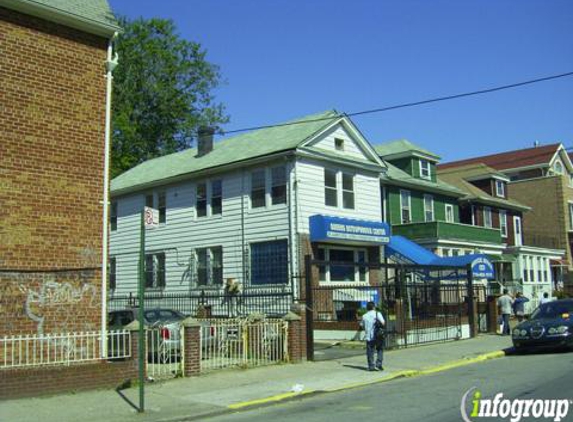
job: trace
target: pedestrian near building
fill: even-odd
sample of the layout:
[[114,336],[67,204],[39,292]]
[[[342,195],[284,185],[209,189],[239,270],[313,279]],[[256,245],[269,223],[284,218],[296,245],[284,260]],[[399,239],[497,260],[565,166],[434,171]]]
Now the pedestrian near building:
[[[361,322],[361,327],[365,333],[366,348],[368,368],[369,371],[378,371],[383,370],[383,352],[384,340],[381,331],[385,325],[385,321],[383,315],[375,309],[375,304],[372,302],[367,302],[367,311],[363,316]],[[376,360],[374,360],[374,353],[376,350]]]
[[499,312],[502,317],[503,324],[502,335],[510,335],[510,316],[512,312],[512,307],[514,300],[509,294],[507,289],[504,289],[502,296],[498,298],[497,303],[498,308]]
[[525,303],[530,301],[529,300],[526,296],[525,298],[521,292],[517,292],[515,300],[514,298],[513,307],[514,313],[516,316],[519,322],[522,322],[524,318]]
[[542,305],[551,301],[553,300],[550,298],[549,297],[549,293],[544,291],[543,296],[540,300],[540,305]]

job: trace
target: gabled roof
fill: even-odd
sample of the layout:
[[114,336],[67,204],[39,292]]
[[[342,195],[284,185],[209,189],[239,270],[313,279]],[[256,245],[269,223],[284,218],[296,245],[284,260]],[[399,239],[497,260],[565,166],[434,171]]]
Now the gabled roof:
[[377,145],[374,147],[376,151],[382,158],[387,159],[399,158],[412,155],[417,155],[426,157],[434,161],[439,161],[441,157],[420,147],[417,145],[405,139],[401,139]]
[[[312,147],[305,146],[311,139],[333,125],[342,122],[352,124],[348,119],[334,110],[308,116],[279,125],[228,138],[214,143],[212,152],[197,158],[197,149],[193,148],[146,161],[113,179],[111,186],[112,194],[116,195],[130,191],[134,191],[148,186],[168,183],[182,178],[189,177],[194,173],[205,171],[213,171],[221,167],[235,164],[239,164],[252,159],[263,159],[267,156],[297,150],[315,153],[328,159],[337,159],[354,163],[361,166],[368,164],[379,167],[377,171],[383,171],[383,163],[356,159],[345,155],[330,154]],[[379,160],[372,149],[371,154],[374,160]]]
[[5,7],[68,26],[101,36],[110,37],[116,32],[121,30],[109,6],[107,0],[0,0],[0,6]]
[[438,168],[438,176],[446,182],[457,187],[466,194],[461,200],[473,201],[489,205],[507,209],[511,209],[521,211],[529,211],[531,208],[514,200],[510,200],[497,197],[488,194],[468,181],[478,175],[483,175],[485,171],[490,171],[492,176],[499,173],[495,170],[481,163],[465,165],[464,166],[446,169]]
[[389,185],[395,184],[399,186],[404,186],[421,191],[436,192],[447,196],[460,197],[464,196],[464,192],[458,189],[458,188],[443,181],[438,178],[436,182],[429,180],[414,177],[395,166],[389,162],[386,162],[387,167],[387,171],[386,175],[388,180]]
[[532,166],[548,166],[561,144],[556,142],[555,144],[546,145],[530,148],[505,152],[446,163],[439,164],[439,169],[445,169],[477,163],[483,163],[498,170],[514,169]]

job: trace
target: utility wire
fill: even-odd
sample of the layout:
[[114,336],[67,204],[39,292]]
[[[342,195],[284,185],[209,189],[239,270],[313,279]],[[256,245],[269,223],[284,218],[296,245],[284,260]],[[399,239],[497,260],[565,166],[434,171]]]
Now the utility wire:
[[342,113],[332,117],[328,117],[276,124],[255,126],[227,131],[222,131],[222,134],[229,134],[256,130],[269,128],[289,126],[337,119],[344,116],[350,117],[383,112],[404,108],[445,101],[467,97],[487,94],[495,92],[524,86],[547,81],[573,76],[573,72],[559,74],[505,85],[475,91],[423,100],[385,107],[349,113]]

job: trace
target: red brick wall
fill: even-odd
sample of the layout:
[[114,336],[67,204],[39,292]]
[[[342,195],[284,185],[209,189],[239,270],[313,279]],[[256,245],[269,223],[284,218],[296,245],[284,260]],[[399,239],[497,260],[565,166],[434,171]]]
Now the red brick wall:
[[[105,61],[107,40],[66,27],[0,8],[0,67],[2,71],[2,93],[0,119],[0,205],[0,289],[0,332],[27,332],[35,327],[25,308],[27,298],[43,294],[50,297],[49,303],[65,305],[69,320],[86,319],[85,293],[96,292],[89,300],[89,323],[98,323],[100,302],[101,228],[103,178],[105,98]],[[45,318],[59,319],[56,308],[44,311]],[[82,269],[86,271],[59,273],[54,269]],[[52,319],[51,323],[65,329],[61,322]]]
[[137,379],[137,359],[120,362],[100,362],[92,364],[80,364],[67,366],[44,367],[29,369],[0,370],[0,400],[29,397],[102,388],[116,388],[128,379]]

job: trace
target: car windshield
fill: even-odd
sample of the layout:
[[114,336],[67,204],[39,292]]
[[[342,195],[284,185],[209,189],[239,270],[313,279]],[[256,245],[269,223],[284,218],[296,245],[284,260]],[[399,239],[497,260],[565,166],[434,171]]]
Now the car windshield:
[[160,310],[153,310],[145,311],[145,319],[148,323],[153,324],[157,322],[167,322],[178,321],[184,318],[182,314],[172,310],[168,310],[162,309]]
[[573,314],[573,302],[549,302],[538,307],[532,314],[531,319],[549,319],[560,318],[564,314]]

